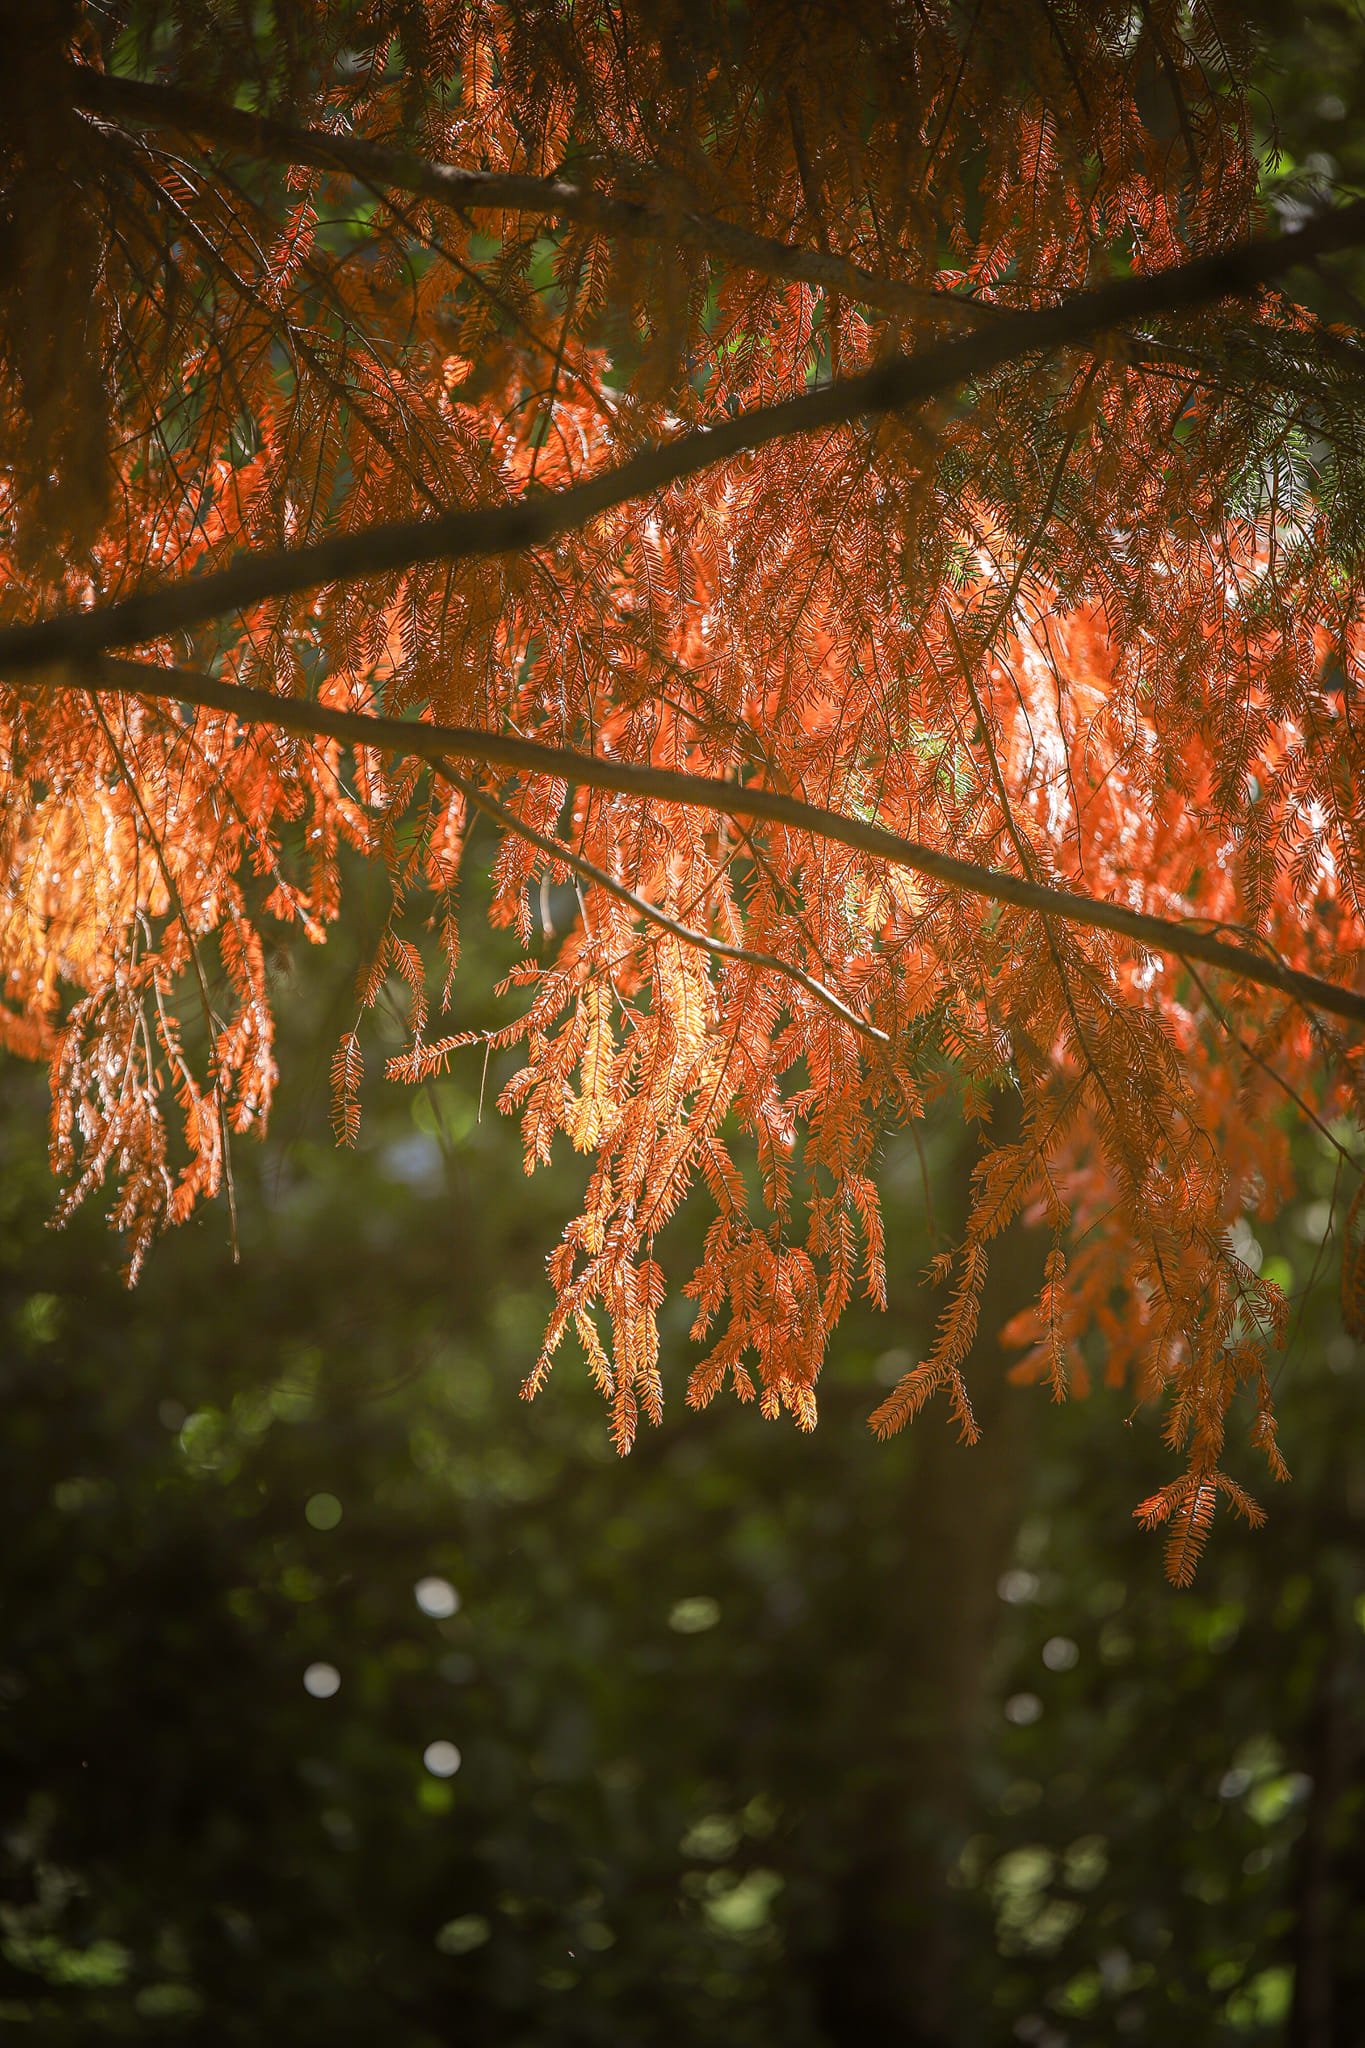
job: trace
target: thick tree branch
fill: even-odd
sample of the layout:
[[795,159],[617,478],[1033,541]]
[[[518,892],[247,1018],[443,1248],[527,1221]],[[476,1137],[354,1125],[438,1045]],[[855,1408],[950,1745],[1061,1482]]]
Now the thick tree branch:
[[195,672],[106,657],[53,676],[59,686],[184,702],[222,711],[242,720],[430,761],[439,769],[449,755],[515,770],[563,778],[575,784],[692,806],[730,817],[769,820],[889,862],[956,889],[1122,937],[1150,951],[1205,964],[1359,1025],[1365,1024],[1365,995],[1291,968],[1276,959],[1166,919],[962,860],[863,820],[850,818],[778,791],[729,783],[722,779],[613,760],[508,735],[348,712],[223,682]]
[[831,252],[801,247],[664,199],[657,205],[610,196],[570,179],[472,170],[432,161],[360,140],[252,114],[178,88],[132,80],[74,65],[68,70],[77,106],[112,120],[191,135],[256,158],[344,173],[374,188],[407,193],[459,212],[497,210],[570,221],[619,238],[667,242],[696,249],[767,277],[835,291],[879,310],[899,314],[932,312],[961,322],[989,318],[992,308],[955,295],[877,275]]
[[375,526],[300,547],[247,553],[223,571],[151,586],[131,598],[0,631],[0,670],[12,674],[193,628],[224,614],[335,582],[392,573],[432,562],[476,559],[540,546],[614,508],[774,442],[906,409],[1023,358],[1081,345],[1130,322],[1186,311],[1229,297],[1245,297],[1300,264],[1365,241],[1365,199],[1320,215],[1295,232],[1253,241],[1163,271],[1114,280],[1053,307],[1004,315],[989,328],[907,356],[894,356],[871,370],[643,450],[622,464],[559,492]]

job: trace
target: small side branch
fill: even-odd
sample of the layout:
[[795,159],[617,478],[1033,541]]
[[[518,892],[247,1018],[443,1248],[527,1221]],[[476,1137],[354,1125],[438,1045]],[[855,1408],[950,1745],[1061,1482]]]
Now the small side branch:
[[789,961],[724,941],[689,926],[557,840],[538,831],[462,775],[444,756],[432,755],[432,766],[471,804],[499,823],[503,829],[528,841],[579,877],[611,894],[649,922],[666,931],[690,947],[780,975],[799,986],[834,1016],[880,1047],[890,1046],[889,1035],[853,1010],[827,986]]

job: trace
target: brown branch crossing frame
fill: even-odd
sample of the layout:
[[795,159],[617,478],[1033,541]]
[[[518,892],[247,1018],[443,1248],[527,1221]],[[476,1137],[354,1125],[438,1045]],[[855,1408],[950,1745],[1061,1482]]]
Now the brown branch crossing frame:
[[[1288,967],[1279,960],[1159,917],[958,859],[870,822],[844,816],[779,791],[740,785],[717,778],[622,762],[504,734],[350,712],[226,683],[196,672],[106,656],[56,673],[51,679],[68,688],[183,702],[224,712],[246,721],[427,761],[449,776],[448,757],[564,779],[574,784],[682,804],[728,816],[784,825],[921,874],[951,888],[1114,934],[1155,953],[1195,960],[1353,1023],[1365,1026],[1365,995]],[[613,891],[632,901],[628,891],[608,877]],[[812,991],[824,1002],[831,994],[821,985]],[[635,907],[653,915],[642,899]],[[867,1022],[849,1017],[863,1031]]]
[[126,79],[74,64],[69,70],[75,104],[97,116],[193,136],[255,158],[343,173],[370,187],[408,194],[461,213],[492,210],[565,220],[628,240],[662,240],[718,257],[758,274],[839,292],[858,302],[890,313],[938,313],[957,321],[978,321],[996,309],[963,297],[878,275],[827,251],[801,247],[677,203],[676,194],[662,191],[654,204],[606,194],[570,179],[471,170],[410,155],[349,136],[295,126],[176,88]]
[[220,572],[154,584],[130,598],[0,630],[0,674],[15,675],[197,627],[221,615],[337,582],[383,575],[438,561],[470,560],[540,546],[604,513],[782,439],[890,414],[937,397],[1021,358],[1076,347],[1138,320],[1192,310],[1224,298],[1246,296],[1297,266],[1365,241],[1365,200],[1357,200],[1277,237],[1256,240],[1161,271],[1112,281],[1049,308],[1003,315],[987,329],[908,355],[892,356],[871,370],[643,450],[629,460],[561,491],[374,526],[292,549],[251,551]]

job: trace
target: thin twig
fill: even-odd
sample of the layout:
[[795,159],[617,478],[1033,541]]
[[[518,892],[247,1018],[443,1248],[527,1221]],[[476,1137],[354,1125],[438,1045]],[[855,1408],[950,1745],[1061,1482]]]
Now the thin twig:
[[681,942],[709,954],[779,974],[799,986],[836,1017],[879,1046],[886,1047],[891,1042],[888,1034],[855,1012],[828,987],[792,963],[720,939],[686,925],[602,869],[549,835],[543,834],[459,773],[452,763],[441,757],[433,757],[432,765],[471,804],[581,877],[616,897],[644,918],[678,938]]
[[[94,702],[96,716],[147,831],[175,915],[184,933],[197,983],[212,1058],[217,1023],[198,946],[180,890],[127,759],[107,719],[98,698]],[[222,1174],[228,1209],[230,1250],[234,1264],[240,1263],[236,1193],[231,1160],[230,1135],[221,1075],[215,1075],[211,1084],[222,1156]],[[169,1035],[170,1027],[162,1004],[159,984],[154,973],[153,987],[164,1030],[168,1035],[168,1053],[175,1056]],[[178,1061],[188,1086],[194,1087],[183,1057]]]

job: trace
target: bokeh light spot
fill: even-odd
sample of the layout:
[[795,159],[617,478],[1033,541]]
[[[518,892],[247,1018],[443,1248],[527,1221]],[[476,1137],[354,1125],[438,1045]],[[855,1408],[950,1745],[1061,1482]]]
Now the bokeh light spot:
[[483,1945],[490,1939],[491,1927],[487,1918],[478,1914],[466,1914],[445,1923],[436,1934],[435,1945],[441,1952],[451,1955],[463,1955]]
[[1004,1717],[1014,1725],[1022,1727],[1030,1726],[1040,1718],[1043,1710],[1041,1700],[1033,1693],[1024,1692],[1012,1696],[1004,1703]]
[[711,1596],[697,1595],[687,1597],[674,1603],[668,1618],[668,1626],[677,1633],[690,1634],[705,1632],[719,1623],[721,1609],[718,1602]]
[[435,1619],[448,1619],[459,1610],[460,1597],[454,1586],[447,1580],[437,1575],[428,1575],[419,1580],[414,1589],[416,1603],[424,1614]]

